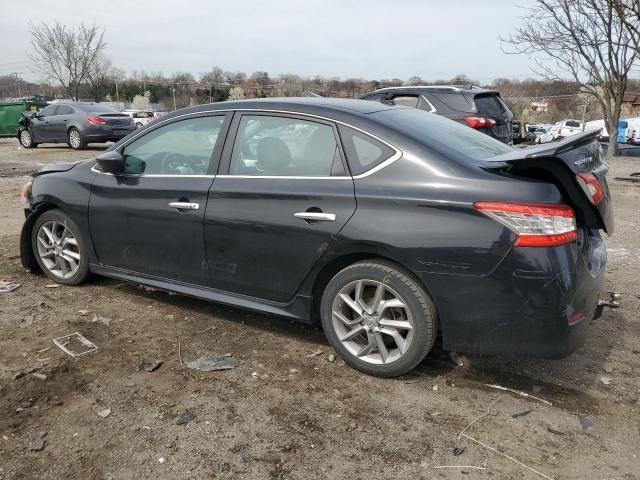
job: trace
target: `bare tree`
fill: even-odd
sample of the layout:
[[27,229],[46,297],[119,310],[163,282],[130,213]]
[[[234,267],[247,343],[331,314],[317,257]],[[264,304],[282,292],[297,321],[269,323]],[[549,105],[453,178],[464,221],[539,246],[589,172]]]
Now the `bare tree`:
[[60,82],[69,96],[78,100],[80,87],[87,79],[91,68],[100,54],[106,46],[104,39],[104,31],[94,24],[89,26],[81,23],[79,27],[68,27],[57,21],[51,27],[44,22],[30,23],[31,43],[33,50],[29,56],[34,65],[36,73]]
[[113,72],[113,66],[111,60],[102,54],[100,54],[90,68],[87,77],[90,89],[90,92],[95,102],[101,102],[109,90],[109,84],[112,83],[111,75]]
[[521,26],[509,37],[500,37],[508,53],[542,55],[536,59],[538,73],[551,80],[558,80],[561,73],[569,74],[579,86],[581,91],[595,97],[602,109],[609,134],[609,155],[617,155],[616,131],[630,69],[638,59],[638,51],[633,48],[634,40],[625,20],[620,15],[619,5],[621,0],[535,0],[534,6],[529,8]]

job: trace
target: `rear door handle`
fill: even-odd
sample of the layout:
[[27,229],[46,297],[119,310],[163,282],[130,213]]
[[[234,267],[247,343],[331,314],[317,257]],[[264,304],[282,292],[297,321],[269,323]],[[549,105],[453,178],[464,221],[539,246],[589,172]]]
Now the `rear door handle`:
[[306,211],[307,212],[302,212],[294,213],[294,217],[305,220],[316,221],[336,221],[336,215],[331,213],[314,212],[310,212]]
[[179,202],[171,202],[167,205],[178,210],[198,210],[199,208],[199,204],[197,203],[185,202],[181,202],[177,201]]

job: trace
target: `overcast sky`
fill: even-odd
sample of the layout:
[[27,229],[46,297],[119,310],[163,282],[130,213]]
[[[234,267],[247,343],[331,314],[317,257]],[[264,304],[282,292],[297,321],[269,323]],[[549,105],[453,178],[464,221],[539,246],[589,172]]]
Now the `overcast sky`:
[[511,31],[524,11],[517,6],[530,4],[532,0],[367,0],[268,0],[254,1],[158,0],[150,1],[30,0],[17,4],[0,0],[0,74],[18,71],[27,79],[35,79],[25,59],[30,46],[27,23],[34,19],[59,20],[69,25],[93,21],[106,29],[107,52],[115,65],[126,70],[162,71],[166,76],[176,71],[188,71],[197,76],[216,65],[226,70],[251,72],[264,69],[271,74],[284,73],[378,79],[418,75],[426,80],[447,79],[461,73],[483,82],[499,77],[533,77],[528,57],[502,54],[497,36]]

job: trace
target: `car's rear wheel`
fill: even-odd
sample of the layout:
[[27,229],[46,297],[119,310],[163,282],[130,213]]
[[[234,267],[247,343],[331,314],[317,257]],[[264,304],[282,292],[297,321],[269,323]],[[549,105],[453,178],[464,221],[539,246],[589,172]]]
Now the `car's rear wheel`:
[[24,148],[33,148],[37,147],[37,145],[33,140],[31,133],[28,129],[24,129],[20,131],[19,140],[21,144]]
[[337,273],[328,284],[323,295],[321,305],[321,318],[324,331],[329,341],[345,362],[354,368],[374,376],[389,377],[401,375],[411,370],[423,360],[434,344],[437,332],[437,316],[435,307],[424,288],[410,275],[395,265],[378,261],[362,261],[354,264]]
[[68,143],[73,149],[78,150],[86,148],[86,143],[78,129],[72,126],[68,133]]
[[32,246],[35,257],[40,267],[47,276],[58,283],[69,285],[77,285],[84,281],[89,275],[87,250],[80,234],[80,230],[72,220],[60,210],[49,210],[36,219],[32,232]]

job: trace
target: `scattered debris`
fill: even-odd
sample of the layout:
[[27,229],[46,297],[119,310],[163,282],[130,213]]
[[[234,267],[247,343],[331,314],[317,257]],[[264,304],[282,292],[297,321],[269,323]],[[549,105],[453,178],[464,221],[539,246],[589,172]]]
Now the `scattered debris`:
[[35,373],[31,373],[31,377],[32,376],[40,380],[47,380],[47,375],[41,373],[37,373],[37,372]]
[[166,460],[165,459],[164,457],[160,457],[158,460],[158,461],[160,464],[164,464]]
[[453,451],[453,455],[457,457],[458,456],[462,455],[464,453],[465,449],[464,447],[454,447]]
[[579,422],[583,431],[585,431],[593,426],[593,423],[591,419],[587,416],[579,416]]
[[47,432],[42,431],[36,433],[33,444],[31,448],[32,451],[41,451],[44,449],[45,445],[45,437],[47,434]]
[[178,353],[180,365],[182,368],[184,365],[182,360],[181,351],[181,343],[182,342],[178,341]]
[[607,373],[613,373],[613,367],[609,365],[608,365],[604,367],[604,371]]
[[501,390],[510,392],[524,397],[533,399],[548,405],[552,405],[551,402],[536,396],[524,392],[509,388],[498,385],[493,385],[485,384],[487,387]]
[[546,429],[549,432],[556,435],[564,435],[564,432],[558,430],[553,428],[554,427],[547,426]]
[[211,371],[231,369],[239,366],[239,361],[233,357],[219,356],[212,356],[208,357],[202,357],[196,360],[185,364],[189,369],[203,371]]
[[331,363],[335,362],[336,358],[334,354],[330,354],[328,357],[328,362],[332,362]]
[[610,377],[606,376],[601,376],[600,379],[601,383],[605,385],[610,385],[612,379]]
[[290,368],[289,371],[290,374],[295,374],[299,372],[298,370],[294,368]]
[[78,313],[83,316],[84,316],[88,315],[89,311],[90,310],[79,310]]
[[96,315],[94,315],[91,321],[94,323],[100,322],[106,326],[110,326],[111,319],[109,318]]
[[457,352],[451,351],[449,351],[449,358],[453,364],[459,367],[462,367],[468,364],[468,360],[466,356]]
[[45,288],[57,288],[61,287],[61,284],[49,284],[45,285]]
[[21,284],[11,282],[1,281],[0,282],[0,293],[7,293],[15,290],[21,286]]
[[53,343],[70,356],[75,357],[96,351],[98,347],[78,332],[74,332],[74,333],[53,339]]
[[139,371],[152,372],[159,368],[163,363],[164,362],[160,361],[149,362],[144,361],[138,365],[137,370]]
[[526,416],[532,412],[533,412],[533,409],[531,409],[521,412],[514,413],[510,416],[513,418],[517,418]]
[[[203,333],[210,330],[216,330],[217,327],[215,326],[211,326],[202,330],[196,331],[195,334]],[[171,317],[173,318],[172,314]]]
[[436,384],[432,385],[432,389],[433,391],[437,391],[439,387],[437,386],[439,385]]
[[490,411],[494,404],[498,402],[502,397],[500,394],[498,397],[491,402],[484,413],[477,417],[462,430],[458,435],[458,441],[460,438],[464,433],[466,431],[475,423],[482,418],[490,414]]
[[14,380],[20,379],[21,378],[27,375],[37,371],[37,367],[32,367],[22,371],[18,371],[18,372],[14,374]]
[[111,413],[111,409],[107,408],[96,413],[101,417],[104,418],[107,418]]
[[185,412],[176,419],[176,425],[181,425],[186,424],[190,422],[196,418],[194,414],[190,411],[189,410],[185,410]]
[[489,450],[502,456],[527,469],[548,480],[554,480],[553,478],[546,475],[510,456],[484,443],[464,433],[460,435],[480,445]]
[[485,470],[488,468],[480,466],[459,465],[443,465],[441,466],[435,466],[432,468],[436,469],[455,468],[468,469]]
[[317,350],[307,355],[306,354],[306,358],[312,358],[320,355],[324,352],[320,349]]

